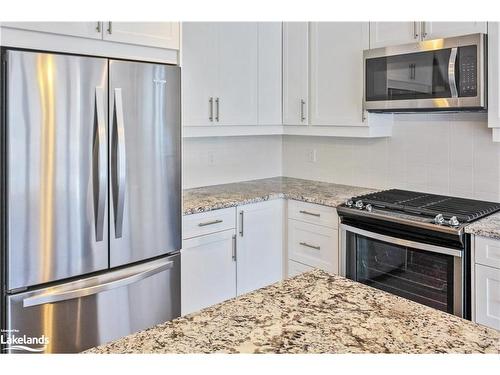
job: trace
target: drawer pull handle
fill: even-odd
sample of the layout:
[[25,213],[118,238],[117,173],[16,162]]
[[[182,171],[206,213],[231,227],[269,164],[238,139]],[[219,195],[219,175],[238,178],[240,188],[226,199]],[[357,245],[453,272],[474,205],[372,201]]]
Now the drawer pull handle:
[[320,250],[321,249],[320,246],[317,246],[309,244],[305,242],[300,242],[299,244],[302,246],[308,247],[316,250]]
[[216,220],[215,220],[207,222],[199,223],[198,226],[201,227],[207,226],[209,225],[218,224],[223,222],[223,220],[218,219]]
[[299,213],[308,215],[318,217],[322,216],[318,213],[315,213],[303,210],[300,210]]

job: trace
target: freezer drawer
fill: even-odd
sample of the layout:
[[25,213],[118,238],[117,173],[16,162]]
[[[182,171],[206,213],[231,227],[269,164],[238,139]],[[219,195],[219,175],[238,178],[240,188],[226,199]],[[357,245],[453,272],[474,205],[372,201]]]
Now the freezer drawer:
[[[9,335],[18,337],[39,338],[43,336],[48,339],[48,344],[26,345],[32,350],[40,350],[45,353],[74,353],[93,347],[180,316],[180,254],[125,268],[105,274],[47,288],[8,296],[7,303],[7,329]],[[8,352],[21,353],[28,351],[8,344]]]

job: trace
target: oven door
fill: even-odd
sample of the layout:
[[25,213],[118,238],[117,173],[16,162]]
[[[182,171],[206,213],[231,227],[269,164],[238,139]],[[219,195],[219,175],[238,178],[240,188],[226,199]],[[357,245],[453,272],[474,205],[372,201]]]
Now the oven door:
[[372,232],[351,226],[342,224],[342,248],[341,273],[348,278],[431,307],[462,317],[463,313],[463,262],[461,250],[421,243]]

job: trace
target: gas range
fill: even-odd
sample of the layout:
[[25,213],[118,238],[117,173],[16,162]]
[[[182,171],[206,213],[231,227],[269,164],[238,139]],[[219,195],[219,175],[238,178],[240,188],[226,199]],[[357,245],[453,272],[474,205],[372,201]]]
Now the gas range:
[[465,225],[500,210],[500,203],[482,201],[395,189],[391,189],[352,198],[337,208],[341,223],[340,273],[348,278],[449,313],[469,319],[471,315],[471,237],[464,232]]
[[376,219],[419,227],[441,232],[461,234],[465,226],[474,221],[489,215],[500,210],[500,203],[476,200],[418,192],[395,189],[392,189],[354,197],[338,208],[339,214],[348,214],[369,217]]

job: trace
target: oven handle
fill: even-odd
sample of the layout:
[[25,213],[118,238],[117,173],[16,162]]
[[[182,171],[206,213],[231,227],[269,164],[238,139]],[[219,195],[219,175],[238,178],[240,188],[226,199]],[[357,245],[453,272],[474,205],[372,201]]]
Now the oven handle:
[[341,230],[343,230],[362,235],[366,237],[402,246],[410,247],[421,250],[426,251],[442,254],[449,255],[460,258],[462,257],[462,252],[459,250],[428,244],[417,242],[407,240],[385,235],[380,234],[368,231],[354,227],[343,224],[340,225]]

